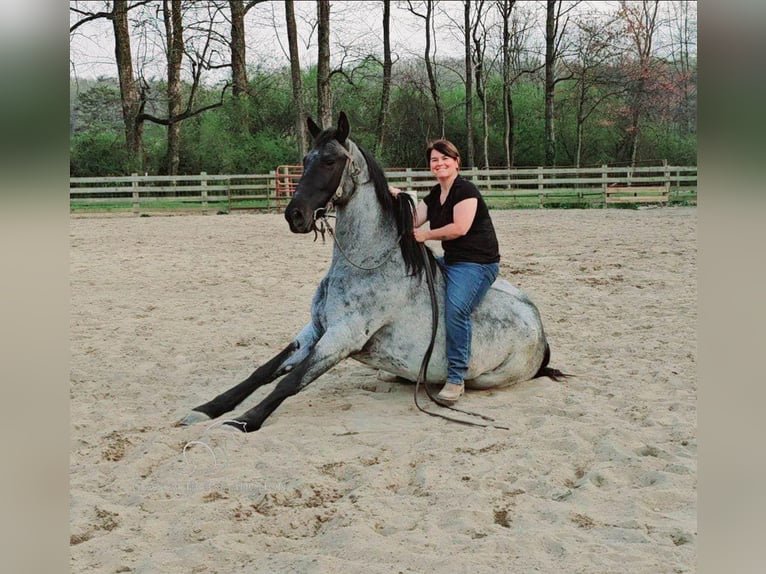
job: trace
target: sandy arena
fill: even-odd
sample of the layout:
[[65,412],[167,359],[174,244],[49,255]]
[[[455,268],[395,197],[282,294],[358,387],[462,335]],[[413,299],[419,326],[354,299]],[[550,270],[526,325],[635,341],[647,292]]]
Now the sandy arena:
[[[697,528],[696,354],[697,284],[696,207],[638,209],[492,211],[502,253],[501,276],[525,290],[540,309],[552,351],[551,366],[576,375],[564,383],[542,378],[495,391],[468,391],[460,406],[493,416],[512,430],[472,428],[424,415],[414,407],[412,385],[383,381],[376,371],[348,359],[282,405],[258,432],[243,435],[207,425],[173,427],[189,410],[236,383],[284,347],[307,321],[311,296],[330,261],[331,244],[291,234],[281,214],[249,214],[134,217],[71,217],[71,258],[71,571],[117,573],[380,573],[467,572],[670,573],[695,571]],[[261,388],[232,414],[244,412],[272,389]]]

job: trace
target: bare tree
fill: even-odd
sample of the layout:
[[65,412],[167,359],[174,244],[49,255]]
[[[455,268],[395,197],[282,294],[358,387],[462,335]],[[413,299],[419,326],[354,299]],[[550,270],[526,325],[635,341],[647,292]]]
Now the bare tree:
[[476,95],[480,102],[482,111],[482,149],[484,160],[484,167],[489,169],[489,112],[485,85],[486,86],[492,67],[485,59],[488,33],[486,22],[487,14],[485,10],[485,0],[477,0],[476,5],[475,16],[471,25],[471,35],[473,44],[472,55],[473,70],[476,83]]
[[678,125],[682,134],[693,134],[696,130],[696,108],[694,104],[696,92],[696,65],[692,64],[692,51],[696,52],[696,3],[684,1],[675,1],[670,3],[671,15],[670,22],[671,26],[670,35],[672,60],[675,67],[679,96]]
[[434,0],[425,0],[424,5],[425,13],[418,12],[414,6],[411,0],[407,0],[408,10],[414,15],[424,20],[425,42],[425,47],[424,54],[426,69],[429,81],[430,92],[433,99],[437,122],[442,138],[444,136],[445,127],[444,112],[440,99],[439,90],[432,62],[432,42],[433,26]]
[[318,16],[317,29],[318,50],[317,71],[317,114],[320,127],[326,128],[332,126],[332,100],[330,58],[330,0],[317,0],[317,12]]
[[552,166],[555,162],[556,146],[554,125],[555,109],[555,88],[558,83],[571,78],[571,75],[563,76],[557,76],[557,64],[562,54],[562,41],[565,36],[567,26],[569,19],[568,13],[577,6],[580,2],[570,2],[567,8],[563,10],[563,0],[547,0],[546,5],[545,50],[545,79],[544,83],[545,101],[545,166]]
[[[189,5],[189,9],[194,11],[194,24],[188,28],[193,34],[188,44],[184,36],[185,30],[183,18],[183,8],[181,0],[163,0],[161,7],[163,25],[164,47],[167,60],[167,117],[160,117],[147,113],[140,113],[137,121],[147,121],[166,126],[167,130],[167,159],[165,168],[168,174],[174,175],[178,173],[180,162],[180,129],[183,121],[206,111],[223,105],[223,98],[230,83],[226,82],[222,89],[219,102],[212,103],[195,109],[194,104],[201,81],[203,70],[221,66],[212,60],[212,46],[215,35],[215,28],[219,25],[220,7],[212,3]],[[191,82],[184,102],[182,75],[184,55],[189,59],[191,70]]]
[[626,31],[632,44],[634,61],[629,64],[630,88],[630,116],[622,146],[623,153],[627,153],[630,165],[635,167],[640,136],[641,121],[646,111],[647,84],[651,77],[653,41],[659,22],[657,17],[658,13],[659,0],[651,0],[631,1],[621,0],[619,13],[624,21]]
[[111,3],[111,9],[106,2],[103,10],[95,12],[81,9],[78,2],[69,8],[73,12],[83,17],[70,27],[70,34],[75,32],[79,27],[91,21],[103,18],[111,21],[115,44],[115,53],[120,89],[122,113],[125,134],[128,163],[127,167],[128,171],[143,169],[145,161],[143,154],[143,122],[138,119],[146,104],[145,93],[141,90],[134,74],[128,18],[128,11],[146,4],[148,0],[130,3],[117,1]]
[[236,98],[248,92],[248,85],[246,63],[245,18],[246,14],[255,6],[266,0],[252,0],[245,2],[242,0],[228,0],[231,22],[229,43],[231,55],[232,81],[232,93]]
[[390,0],[383,0],[383,41],[384,51],[383,70],[382,87],[380,108],[378,118],[376,140],[376,155],[382,154],[386,127],[388,120],[388,112],[391,88],[392,64],[390,34]]
[[544,65],[531,60],[528,56],[528,47],[529,33],[533,26],[533,16],[529,11],[519,9],[519,3],[515,0],[496,0],[496,5],[502,24],[502,46],[501,50],[502,62],[504,133],[504,147],[506,167],[513,167],[515,160],[515,115],[512,95],[514,83],[525,74],[534,75],[542,69]]
[[302,157],[306,154],[308,149],[305,119],[305,112],[303,102],[303,90],[298,45],[298,41],[293,0],[285,0],[285,8],[286,24],[289,47],[289,54],[291,70],[291,75],[292,95],[295,123],[296,136],[298,140],[300,156]]
[[577,167],[581,167],[584,145],[584,127],[591,115],[607,101],[624,93],[624,84],[616,77],[614,64],[619,54],[618,40],[620,32],[616,25],[616,19],[585,15],[576,19],[573,42],[574,57],[566,64],[574,81],[575,113],[576,136],[575,140],[574,163]]
[[474,166],[475,161],[474,156],[474,135],[473,112],[473,75],[471,49],[471,0],[464,0],[464,21],[463,26],[465,54],[465,73],[466,95],[465,113],[466,123],[466,146],[467,156],[466,167],[470,168]]
[[506,165],[507,169],[513,167],[514,161],[513,153],[515,145],[514,115],[511,88],[513,82],[512,77],[511,30],[511,17],[516,0],[498,0],[497,5],[502,21],[502,44],[503,94],[502,98],[504,125],[504,146]]

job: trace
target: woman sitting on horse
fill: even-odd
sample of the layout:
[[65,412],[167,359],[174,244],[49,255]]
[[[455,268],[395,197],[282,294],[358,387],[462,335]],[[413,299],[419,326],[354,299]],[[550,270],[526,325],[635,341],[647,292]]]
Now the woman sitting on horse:
[[[471,313],[484,297],[498,275],[500,255],[495,231],[486,203],[475,185],[459,175],[460,155],[455,145],[448,140],[440,139],[429,144],[425,155],[438,182],[418,205],[414,217],[414,237],[419,242],[440,240],[445,254],[437,259],[443,271],[446,282],[445,317],[446,321],[446,352],[448,364],[447,380],[437,397],[443,404],[454,404],[464,392],[464,381],[471,354]],[[401,190],[391,187],[391,193],[397,195]],[[429,229],[420,228],[428,221]]]

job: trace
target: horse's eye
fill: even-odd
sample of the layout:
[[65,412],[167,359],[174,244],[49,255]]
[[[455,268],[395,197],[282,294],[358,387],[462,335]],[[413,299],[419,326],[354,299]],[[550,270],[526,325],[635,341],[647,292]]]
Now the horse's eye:
[[332,166],[337,162],[336,158],[331,157],[327,157],[322,159],[322,161],[324,165],[328,166]]

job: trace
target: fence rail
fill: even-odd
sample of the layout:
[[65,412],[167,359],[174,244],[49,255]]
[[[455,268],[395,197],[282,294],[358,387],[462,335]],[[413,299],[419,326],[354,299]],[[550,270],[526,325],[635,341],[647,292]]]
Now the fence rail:
[[[664,164],[650,167],[634,167],[543,168],[487,169],[475,168],[461,170],[461,175],[475,183],[491,207],[521,207],[606,206],[607,199],[621,196],[639,198],[633,202],[626,199],[617,201],[622,204],[652,202],[652,195],[664,199],[663,203],[697,204],[697,166],[672,166]],[[269,174],[213,175],[209,174],[169,176],[137,175],[113,177],[86,177],[70,178],[70,209],[74,211],[117,210],[131,210],[135,212],[163,209],[200,209],[226,211],[234,209],[253,209],[280,210],[286,205],[301,174],[301,166],[281,166]],[[389,183],[423,197],[436,182],[429,170],[392,168],[385,170]],[[658,187],[663,187],[666,193],[656,194]]]

